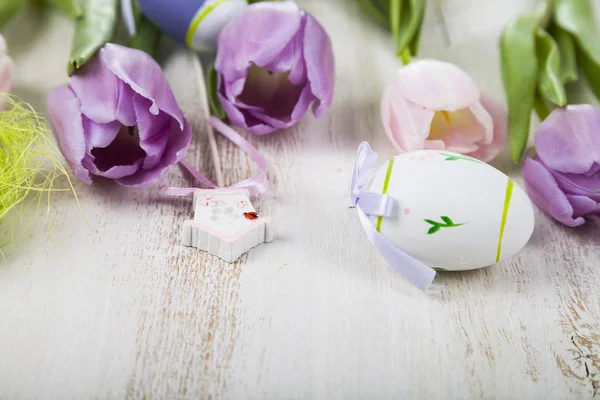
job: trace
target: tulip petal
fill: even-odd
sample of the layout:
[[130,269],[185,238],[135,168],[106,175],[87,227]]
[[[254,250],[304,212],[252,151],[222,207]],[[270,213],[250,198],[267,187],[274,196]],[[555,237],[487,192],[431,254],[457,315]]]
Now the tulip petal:
[[[169,115],[161,112],[157,115],[152,115],[149,111],[152,105],[152,102],[136,94],[133,101],[138,122],[137,126],[139,131],[140,141],[139,145],[146,152],[146,157],[142,168],[146,170],[154,168],[160,160],[165,150],[165,147],[169,137],[173,120]],[[174,133],[178,136],[182,133]]]
[[104,124],[101,124],[89,119],[85,116],[82,117],[84,134],[86,138],[86,153],[90,153],[93,148],[103,148],[109,146],[112,141],[116,138],[122,126],[120,122],[116,121]]
[[136,114],[134,109],[133,100],[135,93],[131,87],[127,84],[121,81],[120,81],[115,113],[115,119],[125,126],[135,126],[137,122],[136,119]]
[[396,149],[401,153],[423,149],[425,145],[425,140],[429,134],[431,123],[435,113],[434,111],[415,105],[396,93],[393,86],[387,88],[383,95],[381,103],[381,116],[384,129]]
[[431,122],[430,131],[427,137],[427,142],[432,141],[442,142],[444,150],[460,153],[467,153],[475,151],[480,147],[479,143],[483,141],[485,135],[483,126],[469,108],[465,108],[453,112],[441,111],[436,112]]
[[97,174],[103,177],[109,179],[117,180],[122,178],[131,176],[137,172],[140,168],[143,162],[143,158],[137,160],[134,164],[130,165],[116,165],[105,171],[101,171]]
[[553,176],[541,163],[526,156],[522,171],[526,186],[526,190],[531,200],[541,209],[549,214],[558,221],[568,226],[575,227],[584,224],[585,220],[580,216],[574,216],[574,209],[566,195],[562,192]]
[[281,129],[288,128],[296,124],[306,112],[314,99],[314,97],[311,91],[310,87],[305,87],[302,91],[294,108],[291,115],[289,117],[281,119],[272,117],[266,114],[261,110],[248,110],[248,113],[253,116],[258,120],[276,129]]
[[482,105],[491,117],[493,124],[493,137],[492,142],[488,145],[480,145],[479,149],[471,153],[466,154],[472,157],[487,162],[493,159],[503,147],[506,141],[507,135],[507,114],[506,109],[503,104],[487,95],[483,92],[480,99]]
[[89,172],[82,166],[82,161],[86,153],[86,145],[85,141],[80,108],[81,104],[71,89],[67,85],[54,88],[49,94],[48,99],[48,110],[49,118],[55,134],[59,147],[69,166],[76,176],[82,181],[87,184],[91,184],[92,182]]
[[435,60],[419,60],[409,64],[398,71],[396,75],[394,84],[398,86],[399,93],[414,104],[437,111],[454,111],[468,107],[475,103],[480,97],[480,92],[474,81],[463,70],[452,64]]
[[296,4],[290,0],[282,3],[269,2],[253,4],[225,25],[219,36],[215,68],[224,78],[226,83],[245,77],[247,70],[253,62],[260,67],[266,66],[283,51],[299,30],[301,22],[301,13]]
[[104,67],[100,59],[97,56],[87,63],[85,73],[77,74],[72,77],[70,84],[71,88],[81,103],[81,112],[90,119],[98,123],[107,123],[116,121],[119,98],[120,81],[111,71]]
[[120,185],[130,187],[148,187],[160,181],[168,171],[169,166],[178,163],[183,158],[191,140],[192,132],[188,121],[184,118],[184,127],[181,131],[177,123],[171,123],[171,127],[164,153],[159,163],[151,169],[146,170],[142,169],[138,170],[135,174],[116,180]]
[[130,176],[140,169],[141,165],[143,161],[143,157],[138,159],[132,164],[128,165],[116,165],[104,171],[101,170],[96,166],[94,157],[90,155],[86,155],[83,161],[83,166],[92,174],[96,176],[100,176],[107,179],[117,179],[125,177]]
[[566,196],[573,208],[574,212],[574,217],[583,217],[588,216],[592,214],[600,214],[600,203],[589,198],[585,196],[577,195],[571,195],[567,194]]
[[557,108],[539,126],[534,140],[539,158],[551,169],[559,172],[580,174],[589,171],[594,165],[600,163],[600,109],[591,105],[584,104],[580,105],[571,105],[564,108]]
[[600,173],[597,173],[587,176],[583,174],[568,174],[555,171],[551,171],[554,177],[561,188],[566,193],[576,195],[582,195],[597,201],[600,201]]
[[327,34],[319,23],[310,15],[306,13],[306,24],[304,36],[304,57],[306,64],[306,70],[312,93],[318,101],[313,106],[313,112],[316,117],[323,115],[331,106],[333,99],[333,92],[335,76],[335,68],[333,52],[330,40]]
[[181,130],[183,130],[186,122],[181,110],[178,105],[171,89],[158,64],[151,56],[144,52],[139,50],[127,48],[122,46],[109,43],[100,52],[100,57],[107,68],[120,79],[127,84],[137,93],[152,102],[150,111],[153,115],[157,115],[162,111],[174,118],[179,124]]
[[483,139],[478,143],[483,146],[491,144],[493,140],[494,136],[494,123],[492,117],[483,105],[481,101],[477,101],[470,105],[469,109],[475,118],[480,124],[483,131]]

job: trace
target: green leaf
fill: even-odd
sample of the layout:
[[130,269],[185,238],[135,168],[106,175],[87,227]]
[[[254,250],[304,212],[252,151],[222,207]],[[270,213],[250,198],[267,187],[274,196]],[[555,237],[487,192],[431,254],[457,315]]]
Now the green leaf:
[[216,117],[222,120],[226,119],[226,114],[219,99],[217,94],[218,86],[218,80],[217,73],[212,63],[208,68],[207,73],[207,77],[206,81],[207,85],[207,92],[209,104],[212,112]]
[[86,0],[83,4],[83,15],[75,21],[75,31],[71,54],[67,69],[68,75],[70,76],[86,64],[104,44],[110,41],[118,21],[117,10],[119,4],[118,0]]
[[536,48],[539,67],[539,72],[538,89],[541,94],[551,102],[559,106],[565,106],[567,101],[565,89],[561,77],[561,60],[559,50],[557,45],[553,38],[545,31],[541,28],[538,28],[536,34]]
[[157,26],[142,14],[138,13],[136,16],[136,34],[130,38],[129,47],[141,50],[154,57],[161,36],[161,32]]
[[389,19],[385,13],[381,11],[377,5],[370,0],[358,0],[359,4],[366,13],[370,15],[373,19],[385,28],[389,30]]
[[418,28],[416,33],[411,40],[409,47],[410,51],[413,56],[416,56],[418,52],[418,49],[420,41],[421,33],[423,29],[423,23],[425,15],[427,2],[423,0],[423,9],[420,22],[418,24]]
[[429,219],[425,219],[424,221],[430,224],[435,226],[439,225],[439,223],[435,221]]
[[441,216],[441,219],[448,225],[454,225],[453,220],[446,216]]
[[593,91],[598,99],[600,99],[600,32],[595,23],[594,10],[591,0],[555,0],[555,22],[561,28],[571,34],[575,40],[578,51],[578,58]]
[[400,17],[400,29],[396,41],[396,53],[399,57],[403,53],[404,49],[409,47],[414,38],[415,42],[412,46],[418,46],[419,36],[419,32],[424,18],[425,8],[425,0],[404,0]]
[[402,11],[403,0],[390,0],[389,17],[390,29],[395,40],[397,41],[399,37],[400,31],[400,19]]
[[79,0],[44,0],[48,3],[58,8],[62,11],[69,17],[74,19],[82,16],[82,9]]
[[545,120],[552,111],[553,110],[551,106],[543,95],[538,90],[535,95],[534,104],[534,109],[540,120],[541,121]]
[[389,14],[391,3],[392,0],[371,0],[374,5],[382,14],[387,15]]
[[11,19],[15,16],[24,4],[24,0],[0,0],[0,29]]
[[559,27],[555,23],[550,28],[549,32],[556,42],[558,46],[561,60],[561,81],[566,84],[576,82],[578,79],[578,70],[576,58],[575,43],[573,37],[567,32]]
[[432,227],[428,230],[427,234],[432,234],[438,232],[440,230],[440,226],[438,225]]
[[500,45],[503,80],[508,102],[509,124],[508,128],[513,161],[518,162],[525,150],[528,140],[531,118],[531,112],[533,108],[536,88],[538,80],[538,64],[536,56],[536,44],[535,33],[543,16],[543,12],[530,15],[522,15],[509,22],[505,27],[500,40]]

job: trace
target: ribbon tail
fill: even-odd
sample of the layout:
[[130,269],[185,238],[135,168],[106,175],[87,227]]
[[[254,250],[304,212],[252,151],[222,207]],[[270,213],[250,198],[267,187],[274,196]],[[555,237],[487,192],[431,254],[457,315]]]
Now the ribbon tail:
[[212,189],[217,188],[217,186],[209,179],[198,171],[183,158],[179,163],[182,168],[192,175],[193,178],[205,186]]
[[166,195],[176,197],[184,197],[193,198],[194,192],[198,190],[197,188],[170,187],[165,185],[160,186],[160,191]]
[[250,193],[251,196],[257,196],[267,192],[270,186],[269,182],[265,174],[263,174],[247,179],[229,187],[235,189],[247,189]]
[[369,239],[375,248],[379,251],[392,267],[398,271],[402,276],[423,291],[426,291],[433,281],[436,274],[435,270],[418,261],[402,251],[380,234],[367,214],[358,205],[357,208],[360,220],[366,232]]

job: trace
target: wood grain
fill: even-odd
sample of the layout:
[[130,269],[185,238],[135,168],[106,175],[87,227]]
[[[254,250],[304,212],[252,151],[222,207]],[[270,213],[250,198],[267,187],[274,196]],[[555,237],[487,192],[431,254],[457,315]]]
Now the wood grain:
[[[394,153],[380,127],[378,102],[381,92],[399,66],[389,35],[362,17],[354,0],[303,0],[298,3],[319,18],[332,38],[336,59],[336,94],[333,108],[320,120],[308,115],[298,127],[265,137],[247,137],[268,159],[273,190],[256,201],[261,213],[275,219],[276,240],[257,247],[233,265],[179,244],[179,229],[192,210],[189,200],[164,198],[156,189],[130,191],[105,182],[76,188],[92,230],[88,230],[73,199],[65,194],[54,197],[53,227],[57,237],[52,240],[43,219],[0,268],[0,398],[61,398],[353,399],[370,398],[465,399],[591,398],[600,391],[599,225],[591,224],[576,230],[564,228],[538,211],[534,236],[522,252],[497,266],[463,273],[440,273],[435,281],[443,288],[439,296],[425,296],[401,278],[370,246],[354,211],[344,206],[357,144],[367,139],[384,160]],[[482,89],[503,99],[496,40],[504,23],[511,17],[533,6],[534,1],[432,0],[426,17],[421,56],[452,61],[471,73]],[[66,81],[64,68],[72,26],[58,15],[45,20],[28,13],[5,32],[18,67],[16,92],[43,111],[47,90]],[[180,104],[192,122],[195,135],[187,160],[214,178],[205,112],[193,73],[192,57],[186,49],[168,44],[161,60]],[[226,185],[250,176],[255,165],[224,139],[216,138]],[[174,167],[164,181],[170,185],[191,185],[190,178]],[[522,182],[506,151],[494,164]]]

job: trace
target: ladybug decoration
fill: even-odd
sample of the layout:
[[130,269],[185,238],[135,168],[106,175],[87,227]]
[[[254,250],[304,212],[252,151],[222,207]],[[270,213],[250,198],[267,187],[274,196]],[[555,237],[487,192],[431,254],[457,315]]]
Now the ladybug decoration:
[[255,220],[259,218],[257,212],[247,212],[243,213],[243,215],[246,219],[251,220]]
[[239,13],[247,7],[247,0],[136,0],[144,15],[158,26],[164,32],[173,38],[197,50],[215,50],[217,38],[223,26]]

